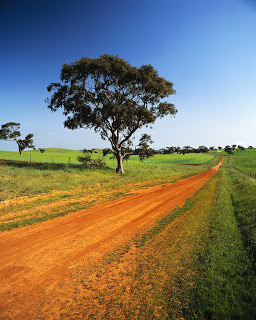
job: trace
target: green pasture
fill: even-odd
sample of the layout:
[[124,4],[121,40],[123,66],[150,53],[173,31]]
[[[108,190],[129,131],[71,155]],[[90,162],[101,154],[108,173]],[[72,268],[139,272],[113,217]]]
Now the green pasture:
[[60,148],[47,148],[45,152],[41,153],[39,150],[35,150],[23,151],[22,155],[19,155],[19,152],[13,151],[0,151],[0,159],[8,160],[29,161],[36,162],[59,163],[78,163],[77,158],[77,156],[82,155],[81,151],[72,150]]
[[[59,163],[70,164],[78,164],[77,157],[84,154],[80,151],[58,148],[46,148],[44,153],[42,153],[38,150],[24,151],[20,157],[19,152],[11,151],[0,151],[0,159],[9,160],[15,160],[33,162]],[[176,163],[181,164],[207,164],[216,157],[214,154],[184,154],[186,155],[178,154],[158,154],[153,157],[144,160],[142,164],[139,160],[138,156],[131,156],[128,161],[124,161],[124,166],[155,165],[163,165]],[[103,158],[102,149],[95,149],[96,153],[93,153],[93,158],[101,158],[105,161],[106,165],[111,167],[116,165],[116,160],[112,158],[110,154]]]
[[[256,149],[245,149],[244,151],[240,151],[234,150],[232,155],[231,155],[227,158],[229,158],[230,165],[232,165],[239,170],[243,172],[248,173],[256,174]],[[221,155],[227,155],[227,153],[223,152],[222,152],[218,154]]]
[[256,149],[246,149],[245,151],[235,152],[234,151],[234,155],[231,156],[234,158],[234,163],[236,168],[244,172],[250,173],[248,172],[256,173]]

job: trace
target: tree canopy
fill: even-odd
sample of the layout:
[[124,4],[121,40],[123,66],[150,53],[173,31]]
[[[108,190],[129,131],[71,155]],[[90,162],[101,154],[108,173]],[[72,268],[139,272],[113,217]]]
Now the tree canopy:
[[20,128],[20,123],[10,122],[7,123],[2,125],[0,131],[0,140],[13,141],[17,142],[19,152],[21,156],[23,150],[27,148],[33,148],[34,150],[35,146],[33,144],[33,134],[29,134],[24,138],[26,139],[20,139],[21,133],[19,130]]
[[92,128],[101,135],[101,138],[110,142],[115,156],[117,159],[117,172],[124,172],[122,162],[127,153],[125,146],[136,131],[146,125],[153,124],[157,118],[161,118],[168,115],[174,116],[177,111],[174,105],[166,101],[161,100],[175,93],[172,83],[159,76],[157,72],[152,65],[144,65],[139,68],[131,66],[128,62],[116,56],[104,54],[95,59],[88,58],[83,58],[71,64],[63,64],[61,72],[61,83],[51,83],[47,88],[52,94],[51,98],[47,100],[49,108],[53,111],[63,108],[63,114],[67,117],[63,125],[69,129],[86,128]]
[[153,149],[151,147],[150,149],[150,144],[154,143],[153,142],[150,135],[146,134],[142,134],[141,138],[140,139],[139,143],[136,149],[136,153],[139,157],[140,161],[142,161],[146,158],[148,158],[154,156],[155,153]]
[[229,145],[225,146],[224,150],[227,154],[228,152],[228,156],[229,155],[233,154],[233,150],[232,152],[233,148]]

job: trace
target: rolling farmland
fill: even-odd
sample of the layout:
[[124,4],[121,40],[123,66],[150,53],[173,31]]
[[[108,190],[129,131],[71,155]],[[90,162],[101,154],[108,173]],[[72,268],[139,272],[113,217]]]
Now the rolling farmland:
[[[22,161],[31,162],[29,161],[36,162],[48,163],[79,164],[76,157],[83,155],[82,151],[77,151],[73,150],[58,148],[46,148],[44,153],[41,153],[39,150],[25,151],[20,156],[18,152],[12,151],[0,151],[0,159]],[[202,164],[206,164],[210,162],[216,156],[207,154],[189,154],[181,155],[183,154],[167,155],[169,154],[163,155],[158,154],[153,157],[144,160],[143,165],[159,165],[163,164],[163,165],[175,163]],[[116,160],[111,159],[110,155],[103,157],[101,149],[95,149],[96,153],[93,153],[93,158],[100,158],[104,160],[108,166],[116,166]],[[123,161],[125,166],[133,166],[142,165],[139,161],[138,156],[131,156],[128,162]]]
[[[255,238],[256,197],[255,180],[242,172],[253,166],[256,152],[238,153],[226,158],[220,169],[215,166],[220,158],[205,154],[201,155],[195,154],[178,157],[174,155],[158,155],[150,160],[156,162],[146,165],[127,165],[125,175],[115,175],[113,167],[94,170],[84,169],[77,165],[67,164],[17,162],[10,160],[1,162],[0,171],[2,177],[0,210],[1,224],[1,279],[2,287],[1,314],[3,319],[36,319],[36,317],[50,319],[147,319],[151,318],[162,319],[252,319],[256,316],[255,303],[256,291],[255,261],[256,257]],[[181,161],[187,160],[188,165],[179,165]]]

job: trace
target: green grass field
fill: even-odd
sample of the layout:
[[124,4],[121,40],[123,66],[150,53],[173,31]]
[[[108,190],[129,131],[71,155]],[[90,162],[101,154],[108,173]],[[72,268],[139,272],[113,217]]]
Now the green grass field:
[[[24,151],[20,157],[19,152],[9,151],[0,151],[0,159],[10,160],[14,160],[38,162],[73,164],[78,164],[77,157],[84,154],[80,151],[58,148],[46,148],[44,153],[42,153],[38,150]],[[206,164],[210,162],[215,156],[211,154],[187,154],[183,155],[179,154],[175,155],[161,155],[158,154],[153,157],[144,160],[143,165],[165,165],[171,163],[177,163],[200,164]],[[101,157],[105,161],[106,165],[111,167],[116,165],[116,160],[111,158],[110,154],[103,158],[102,150],[96,148],[97,153],[93,153],[93,158]],[[138,166],[143,164],[139,160],[138,156],[131,156],[128,162],[124,161],[124,166]]]
[[[246,149],[243,151],[238,151],[234,150],[234,154],[230,156],[230,160],[235,167],[239,170],[246,173],[250,173],[250,172],[254,174],[256,173],[256,149]],[[218,154],[222,155],[228,155],[224,152]]]
[[59,163],[78,163],[77,158],[77,156],[82,155],[82,151],[78,151],[60,148],[47,148],[45,149],[45,153],[41,153],[39,150],[35,150],[23,151],[22,155],[20,156],[18,152],[14,151],[0,151],[0,159],[11,160],[25,161],[29,161],[36,162]]

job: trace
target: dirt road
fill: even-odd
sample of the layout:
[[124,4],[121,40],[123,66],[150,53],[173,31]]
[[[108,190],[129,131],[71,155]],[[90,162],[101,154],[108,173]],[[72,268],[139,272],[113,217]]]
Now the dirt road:
[[84,210],[77,212],[39,224],[0,233],[0,319],[37,319],[36,315],[41,302],[46,294],[54,294],[56,287],[68,280],[72,272],[80,268],[84,269],[100,259],[106,253],[130,239],[136,234],[152,224],[166,213],[183,204],[189,198],[207,181],[216,173],[224,158],[222,158],[219,164],[207,171],[165,186],[157,186],[142,190],[137,194],[128,196]]

